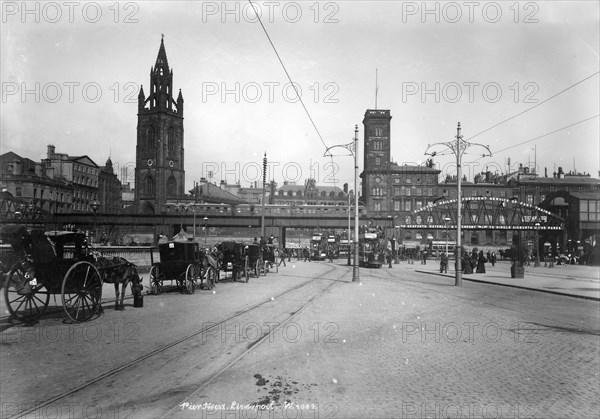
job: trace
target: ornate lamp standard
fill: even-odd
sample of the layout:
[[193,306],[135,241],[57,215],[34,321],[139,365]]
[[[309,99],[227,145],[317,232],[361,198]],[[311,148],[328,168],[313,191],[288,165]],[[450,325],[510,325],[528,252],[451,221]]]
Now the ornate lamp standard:
[[447,257],[448,255],[448,238],[449,234],[448,229],[448,225],[452,218],[446,217],[445,216],[444,221],[446,228],[446,242],[445,246],[446,250],[445,250]]
[[[468,148],[475,146],[479,146],[484,148],[489,154],[484,153],[483,157],[492,155],[488,146],[477,143],[470,143],[464,140],[461,134],[461,126],[459,121],[457,129],[456,141],[444,142],[429,144],[424,154],[433,156],[437,155],[454,154],[456,158],[457,168],[457,256],[455,286],[462,286],[462,269],[461,252],[462,250],[461,219],[462,195],[461,188],[462,175],[461,170],[462,158]],[[436,147],[441,149],[441,152],[433,151]]]
[[358,125],[355,125],[355,133],[353,141],[347,144],[332,146],[326,149],[324,156],[333,156],[330,152],[330,150],[337,147],[341,147],[346,149],[354,159],[355,166],[354,169],[354,225],[353,249],[354,257],[352,282],[358,282],[360,277],[359,272],[358,260],[359,256],[358,229],[359,231],[359,217],[358,206],[359,202],[358,197],[358,179],[359,175],[358,170]]
[[205,241],[205,248],[207,245],[207,225],[208,217],[205,216],[203,219],[204,223]]
[[93,237],[95,237],[97,233],[96,230],[97,217],[97,213],[101,206],[101,205],[97,200],[93,200],[89,205],[93,212]]

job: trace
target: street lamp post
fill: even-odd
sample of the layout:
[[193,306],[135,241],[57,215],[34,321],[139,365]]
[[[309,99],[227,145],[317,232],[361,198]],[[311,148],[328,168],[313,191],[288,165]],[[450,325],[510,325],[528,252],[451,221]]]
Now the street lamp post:
[[204,223],[204,227],[205,243],[205,248],[207,245],[207,225],[208,217],[205,216],[203,219]]
[[[464,140],[461,134],[461,126],[459,121],[457,129],[456,141],[442,142],[428,145],[425,154],[430,156],[449,154],[454,154],[456,158],[457,170],[457,245],[455,286],[462,286],[462,262],[461,258],[462,244],[462,237],[461,232],[462,228],[461,221],[462,193],[461,188],[462,176],[461,165],[463,156],[468,148],[472,146],[482,146],[489,154],[484,153],[483,156],[491,156],[492,154],[488,146],[476,143],[470,143]],[[443,147],[439,153],[432,149],[439,146]]]
[[[93,237],[97,236],[96,235],[97,216],[97,212],[101,206],[101,205],[96,199],[89,204],[93,212]],[[93,242],[93,240],[90,241]]]
[[540,265],[539,250],[539,228],[541,224],[537,221],[535,224],[536,231],[535,229],[535,241],[534,245],[535,255],[534,267],[539,267]]
[[359,255],[359,244],[358,240],[359,220],[359,213],[358,206],[359,202],[358,195],[358,179],[359,175],[358,170],[358,125],[355,125],[355,128],[353,141],[347,144],[332,146],[326,149],[324,156],[332,156],[330,150],[337,147],[343,147],[351,153],[348,155],[354,157],[354,222],[353,251],[354,255],[353,268],[352,282],[358,282],[360,278],[358,261]]
[[445,217],[444,220],[446,228],[446,246],[445,244],[446,252],[447,257],[448,255],[448,238],[449,234],[448,229],[448,224],[451,220],[451,218],[447,217]]

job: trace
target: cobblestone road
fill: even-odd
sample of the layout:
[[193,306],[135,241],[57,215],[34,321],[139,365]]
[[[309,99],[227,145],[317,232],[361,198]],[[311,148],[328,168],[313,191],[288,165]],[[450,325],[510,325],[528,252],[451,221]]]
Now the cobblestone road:
[[[196,392],[193,386],[186,387],[189,395],[180,407],[173,405],[170,390],[180,384],[171,380],[152,386],[152,395],[165,394],[163,410],[170,417],[244,418],[249,417],[357,418],[488,417],[533,418],[598,417],[600,393],[598,372],[600,356],[598,302],[491,285],[465,282],[463,287],[454,287],[452,278],[414,272],[418,265],[395,265],[393,269],[361,270],[361,283],[351,283],[351,269],[342,265],[296,262],[265,277],[251,279],[249,284],[221,283],[215,291],[191,295],[171,294],[145,298],[145,308],[119,312],[107,311],[103,317],[84,325],[64,325],[62,315],[47,317],[32,327],[4,324],[0,357],[2,417],[8,417],[137,357],[195,331],[201,323],[215,321],[316,277],[337,281],[336,285],[209,383]],[[103,390],[114,408],[101,410],[102,417],[152,417],[132,399],[109,381]],[[40,410],[27,417],[68,417],[97,416],[98,406],[74,395],[78,405],[71,411]],[[160,381],[160,368],[134,368],[137,394],[150,380]],[[195,363],[172,366],[192,370],[213,358],[199,350]],[[255,326],[257,319],[236,325],[236,333]],[[251,346],[252,342],[240,339],[240,345]],[[256,405],[268,408],[264,411],[254,409]],[[219,409],[201,409],[211,404]]]

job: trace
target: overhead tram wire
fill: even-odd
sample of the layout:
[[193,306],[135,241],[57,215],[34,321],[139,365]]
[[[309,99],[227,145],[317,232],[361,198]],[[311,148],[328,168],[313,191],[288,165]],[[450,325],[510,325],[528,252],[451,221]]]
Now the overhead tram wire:
[[[558,129],[554,130],[550,132],[521,142],[506,148],[496,151],[495,153],[503,152],[508,150],[522,145],[542,138],[572,127],[598,117],[600,116],[600,113],[595,115],[587,118]],[[482,158],[481,156],[477,161]]]
[[328,147],[321,135],[321,134],[303,101],[301,96],[298,91],[282,60],[263,23],[252,1],[248,0],[265,34],[277,57],[282,67],[300,102],[319,137],[326,150]]
[[467,141],[472,139],[484,133],[489,131],[498,126],[530,111],[543,104],[551,100],[582,83],[595,76],[599,74],[600,70],[568,87],[548,98],[521,112],[502,121],[474,135],[467,139]]

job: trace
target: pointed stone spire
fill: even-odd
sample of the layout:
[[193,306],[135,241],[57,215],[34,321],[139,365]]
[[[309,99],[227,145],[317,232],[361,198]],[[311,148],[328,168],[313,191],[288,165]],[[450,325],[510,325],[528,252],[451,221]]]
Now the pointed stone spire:
[[138,109],[141,110],[144,108],[145,102],[145,95],[143,89],[143,85],[140,85],[140,90],[138,96]]
[[167,70],[168,68],[168,62],[165,48],[164,43],[164,35],[162,35],[160,48],[159,49],[155,66],[156,67],[162,66],[163,62]]

